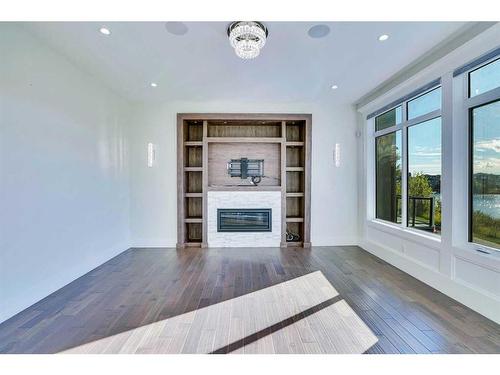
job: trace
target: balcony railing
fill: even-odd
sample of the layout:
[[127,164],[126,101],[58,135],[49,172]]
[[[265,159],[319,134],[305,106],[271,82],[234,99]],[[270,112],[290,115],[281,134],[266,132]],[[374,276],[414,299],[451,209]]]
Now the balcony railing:
[[[435,218],[435,197],[427,197],[409,196],[408,199],[408,226],[414,227],[418,227],[420,229],[428,230],[434,232],[436,231]],[[401,196],[397,196],[396,203],[396,213],[398,213],[400,206]],[[428,218],[423,215],[425,211],[425,204],[428,200],[429,204],[428,211]],[[419,210],[417,208],[420,202],[421,208],[423,209]]]

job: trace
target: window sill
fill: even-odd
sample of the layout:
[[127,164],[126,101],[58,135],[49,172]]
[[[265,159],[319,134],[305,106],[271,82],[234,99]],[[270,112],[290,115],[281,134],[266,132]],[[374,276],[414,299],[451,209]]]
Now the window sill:
[[[470,262],[492,270],[498,272],[500,271],[500,251],[498,250],[475,244],[467,243],[466,245],[457,247],[458,246],[453,246],[453,256]],[[476,249],[486,249],[492,252],[488,254],[479,251]]]
[[367,225],[372,228],[378,230],[385,232],[389,234],[394,235],[409,241],[427,246],[437,250],[441,250],[442,241],[441,240],[441,236],[433,234],[427,233],[421,233],[421,231],[409,228],[404,228],[397,224],[394,224],[383,221],[383,220],[374,219],[367,221]]

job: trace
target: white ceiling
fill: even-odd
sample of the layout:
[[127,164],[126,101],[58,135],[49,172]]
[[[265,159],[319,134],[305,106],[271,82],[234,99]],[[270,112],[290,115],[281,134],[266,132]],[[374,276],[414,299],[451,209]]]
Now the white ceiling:
[[[228,42],[226,31],[227,22],[187,22],[188,32],[182,36],[170,34],[162,22],[129,22],[107,23],[78,22],[74,23],[26,23],[26,27],[85,70],[92,74],[122,96],[134,101],[197,100],[224,100],[234,98],[251,101],[271,98],[277,101],[311,101],[327,98],[343,103],[353,102],[436,45],[461,29],[466,23],[459,22],[327,22],[331,29],[330,35],[320,39],[312,39],[307,32],[314,22],[266,22],[269,32],[268,41],[260,56],[253,60],[241,60],[234,53]],[[112,31],[111,36],[104,36],[97,30],[104,25]],[[389,40],[380,43],[377,37],[382,34],[390,34]],[[150,88],[150,82],[158,82],[158,88]],[[329,88],[333,83],[340,87],[334,91]]]

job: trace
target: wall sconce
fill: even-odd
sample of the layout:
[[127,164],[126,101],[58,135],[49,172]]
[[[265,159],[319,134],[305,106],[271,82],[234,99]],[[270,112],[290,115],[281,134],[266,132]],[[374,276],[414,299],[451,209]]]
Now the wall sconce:
[[152,143],[148,143],[147,148],[147,163],[148,167],[153,167],[155,163],[156,159],[156,148],[154,144]]
[[335,165],[336,167],[340,167],[340,159],[341,161],[340,154],[340,144],[338,143],[335,144],[334,153],[334,159]]

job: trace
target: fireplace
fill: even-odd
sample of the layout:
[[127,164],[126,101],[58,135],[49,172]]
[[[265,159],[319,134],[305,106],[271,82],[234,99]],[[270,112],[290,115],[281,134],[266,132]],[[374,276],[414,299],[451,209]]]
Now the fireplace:
[[217,232],[272,232],[272,209],[266,209],[244,208],[238,209],[217,209]]

